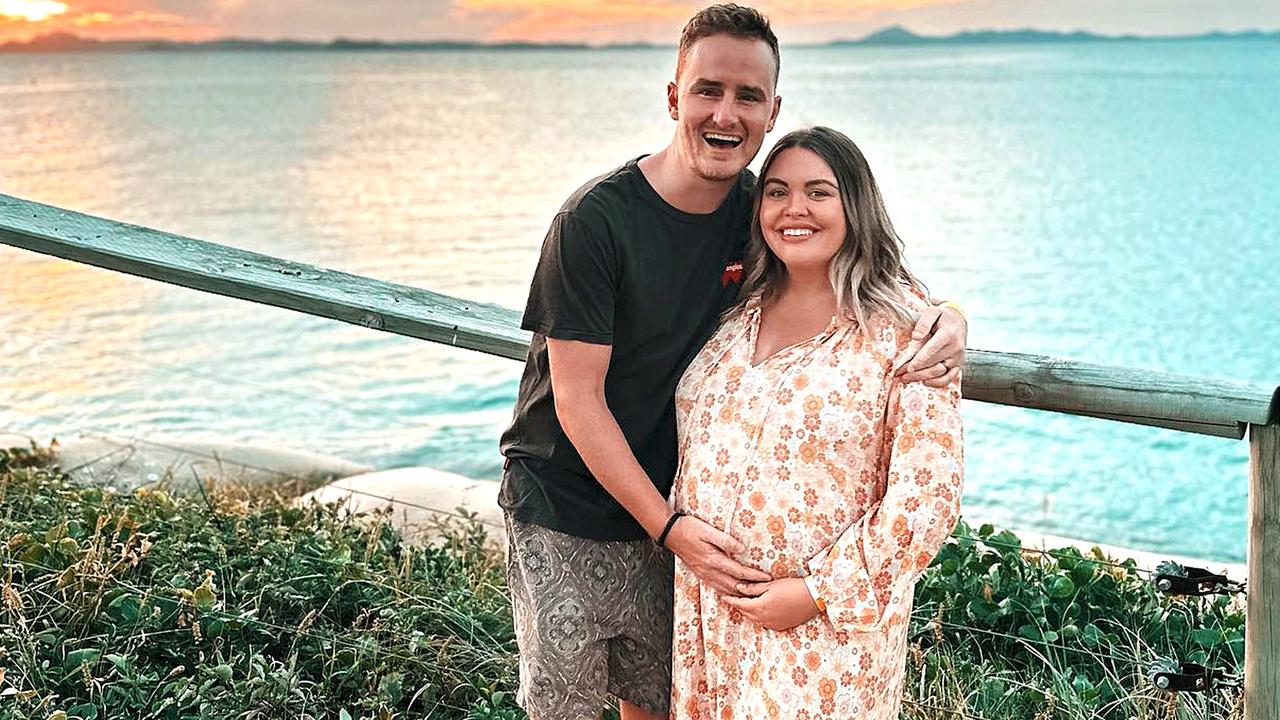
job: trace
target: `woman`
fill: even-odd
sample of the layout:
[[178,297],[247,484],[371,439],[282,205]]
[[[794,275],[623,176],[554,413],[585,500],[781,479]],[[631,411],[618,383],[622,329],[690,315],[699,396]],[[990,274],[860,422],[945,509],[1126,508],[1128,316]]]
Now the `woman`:
[[676,718],[809,720],[829,717],[888,720],[898,717],[914,582],[948,536],[958,517],[962,478],[959,380],[942,390],[894,381],[895,369],[906,355],[914,315],[927,306],[921,284],[905,269],[901,249],[866,161],[848,137],[825,127],[788,133],[768,154],[760,174],[742,299],[686,371],[676,395],[681,461],[671,499],[676,511],[697,516],[736,537],[749,549],[739,559],[769,572],[773,582],[738,585],[743,598],[718,595],[677,562],[672,713]]

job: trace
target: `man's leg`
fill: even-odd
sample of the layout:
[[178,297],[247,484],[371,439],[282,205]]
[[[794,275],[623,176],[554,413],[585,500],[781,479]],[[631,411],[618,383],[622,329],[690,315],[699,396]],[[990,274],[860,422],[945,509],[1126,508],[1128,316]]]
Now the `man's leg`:
[[672,555],[647,539],[632,544],[627,556],[626,594],[620,601],[628,606],[627,618],[622,634],[609,640],[609,689],[618,698],[621,720],[666,720],[669,716],[671,689],[674,560]]
[[619,700],[619,707],[621,720],[667,720],[669,716],[665,713],[651,712],[624,700]]
[[583,581],[589,577],[582,566],[582,559],[600,554],[602,543],[566,535],[538,526],[515,522],[508,517],[508,584],[511,596],[519,654],[520,685],[516,700],[532,720],[598,720],[608,689],[608,632],[602,626],[596,604],[590,602],[595,594]]

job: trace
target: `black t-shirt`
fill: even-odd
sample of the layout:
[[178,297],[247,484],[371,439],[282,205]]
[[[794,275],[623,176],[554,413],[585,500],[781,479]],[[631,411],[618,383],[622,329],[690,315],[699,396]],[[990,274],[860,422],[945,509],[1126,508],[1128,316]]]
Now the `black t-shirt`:
[[603,540],[631,540],[646,537],[643,529],[592,476],[561,427],[555,412],[546,344],[546,337],[613,345],[605,383],[606,402],[640,465],[664,497],[670,490],[678,461],[673,393],[682,373],[717,325],[720,313],[736,298],[742,278],[741,260],[746,238],[754,177],[746,170],[717,210],[708,214],[689,214],[671,206],[651,187],[634,160],[575,191],[552,221],[531,287],[522,326],[534,334],[518,394],[513,422],[501,438],[501,450],[508,460],[498,501],[515,519],[581,537]]

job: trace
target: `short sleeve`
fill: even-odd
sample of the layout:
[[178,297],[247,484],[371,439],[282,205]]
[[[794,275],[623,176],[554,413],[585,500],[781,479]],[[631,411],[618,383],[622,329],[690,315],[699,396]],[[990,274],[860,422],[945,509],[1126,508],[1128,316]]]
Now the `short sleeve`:
[[617,256],[606,234],[593,228],[575,211],[562,211],[553,220],[546,236],[532,283],[522,322],[522,328],[550,338],[608,344],[613,342],[615,300],[618,290],[619,272]]

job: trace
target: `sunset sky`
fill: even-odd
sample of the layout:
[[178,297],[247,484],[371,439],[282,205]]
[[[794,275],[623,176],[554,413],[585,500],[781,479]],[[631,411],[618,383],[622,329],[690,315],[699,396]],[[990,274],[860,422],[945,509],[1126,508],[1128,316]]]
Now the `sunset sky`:
[[[383,0],[0,0],[0,41],[21,40],[57,31],[99,38],[164,38],[194,40],[218,37],[288,38],[322,40],[342,37],[396,40],[441,39],[613,42],[644,41],[673,42],[686,18],[705,3],[670,0]],[[1280,2],[1271,0],[863,0],[761,0],[754,4],[771,17],[784,44],[856,37],[895,23],[925,34],[943,34],[965,29],[1030,27],[1065,30],[1081,29],[1105,33],[1172,34],[1251,28],[1280,29]]]

